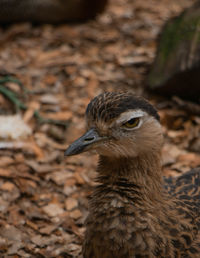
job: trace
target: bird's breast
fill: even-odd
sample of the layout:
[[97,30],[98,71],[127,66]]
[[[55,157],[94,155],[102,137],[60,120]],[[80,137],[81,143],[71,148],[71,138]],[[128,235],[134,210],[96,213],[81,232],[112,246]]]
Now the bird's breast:
[[[86,221],[86,235],[85,246],[93,246],[93,251],[97,252],[98,254],[106,250],[112,254],[107,257],[134,257],[134,253],[144,253],[148,251],[148,246],[153,244],[151,240],[147,241],[146,242],[145,235],[148,231],[148,222],[144,215],[142,211],[135,207],[134,203],[124,196],[116,196],[116,193],[109,192],[100,197],[95,199],[95,205],[91,199],[90,208],[90,214]],[[106,257],[104,252],[104,256],[100,257]]]

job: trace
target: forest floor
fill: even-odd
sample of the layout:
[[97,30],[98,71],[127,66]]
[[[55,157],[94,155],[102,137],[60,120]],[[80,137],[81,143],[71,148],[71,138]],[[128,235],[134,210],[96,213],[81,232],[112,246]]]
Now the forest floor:
[[[149,69],[154,59],[157,43],[156,39],[164,23],[170,18],[178,14],[185,8],[192,4],[192,0],[112,0],[104,13],[95,20],[83,24],[54,26],[50,25],[33,26],[29,23],[14,25],[0,29],[0,120],[0,186],[0,257],[80,257],[84,228],[84,221],[87,215],[88,199],[94,184],[95,170],[98,158],[96,155],[84,154],[73,157],[64,158],[64,151],[69,144],[84,132],[84,111],[91,98],[104,91],[111,91],[128,90],[146,97],[156,106],[159,111],[165,139],[165,144],[163,148],[163,173],[167,176],[176,176],[192,168],[200,165],[200,117],[184,110],[178,105],[174,98],[168,99],[150,94],[145,89],[145,83]],[[10,126],[6,118],[16,122]]]

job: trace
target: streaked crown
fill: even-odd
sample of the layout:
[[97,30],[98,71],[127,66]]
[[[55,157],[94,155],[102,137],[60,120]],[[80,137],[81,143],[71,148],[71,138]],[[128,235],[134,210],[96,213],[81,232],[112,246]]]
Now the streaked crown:
[[105,122],[112,120],[117,117],[122,113],[129,110],[139,109],[144,111],[159,121],[159,116],[155,108],[143,98],[138,96],[133,95],[133,94],[128,92],[126,93],[105,92],[105,93],[99,95],[92,100],[88,105],[86,112],[87,119],[95,121],[99,120],[103,120]]

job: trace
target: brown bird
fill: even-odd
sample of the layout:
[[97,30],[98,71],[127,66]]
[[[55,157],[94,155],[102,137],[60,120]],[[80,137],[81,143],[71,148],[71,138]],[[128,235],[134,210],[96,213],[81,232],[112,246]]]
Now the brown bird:
[[89,204],[89,215],[86,221],[86,233],[83,248],[83,257],[88,258],[148,258],[158,257],[169,258],[190,257],[195,258],[200,256],[200,169],[195,169],[177,178],[164,179],[161,170],[161,150],[163,142],[163,137],[158,113],[153,106],[144,99],[129,93],[111,93],[107,92],[96,97],[89,103],[86,112],[87,127],[88,131],[81,137],[69,146],[65,153],[66,156],[75,155],[87,151],[96,150],[99,155],[98,175],[97,180],[99,184],[95,188]]

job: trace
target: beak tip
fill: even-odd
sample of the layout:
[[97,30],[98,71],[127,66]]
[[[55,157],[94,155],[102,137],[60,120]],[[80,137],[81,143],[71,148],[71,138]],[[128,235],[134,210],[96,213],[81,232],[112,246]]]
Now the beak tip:
[[64,156],[69,156],[68,152],[67,154],[67,149],[64,153]]
[[73,152],[68,148],[67,148],[64,153],[64,156],[72,156],[73,154]]
[[65,150],[64,155],[65,156],[71,156],[76,155],[88,150],[87,146],[88,147],[95,142],[97,142],[100,138],[96,131],[92,128],[82,136],[74,142]]
[[83,146],[78,144],[75,142],[75,145],[74,143],[72,144],[65,150],[64,155],[65,156],[71,156],[76,155],[82,152]]

